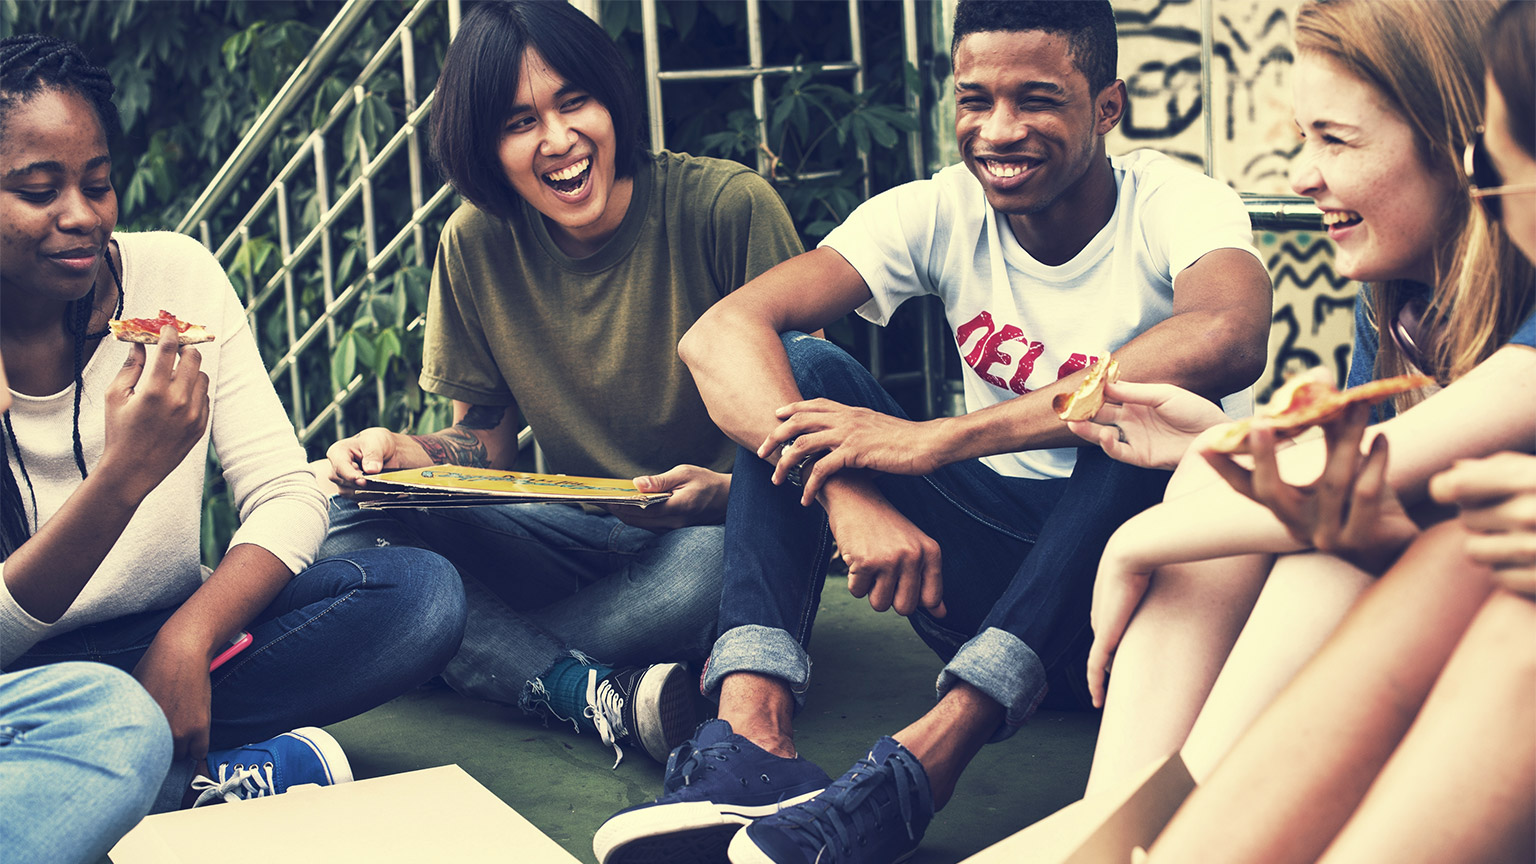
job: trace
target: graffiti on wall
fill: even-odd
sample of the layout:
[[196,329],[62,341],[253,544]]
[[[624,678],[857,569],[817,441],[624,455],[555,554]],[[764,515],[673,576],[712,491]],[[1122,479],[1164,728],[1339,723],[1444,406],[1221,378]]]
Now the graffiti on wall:
[[[1291,22],[1298,0],[1213,0],[1212,134],[1214,175],[1242,193],[1291,194],[1289,170],[1301,147],[1293,125],[1290,73],[1294,63]],[[1119,72],[1128,85],[1128,114],[1108,143],[1112,153],[1150,146],[1205,169],[1206,133],[1201,96],[1201,9],[1198,0],[1113,0],[1120,34]],[[1275,306],[1270,342],[1270,363],[1256,390],[1262,402],[1286,374],[1317,365],[1331,366],[1342,385],[1351,343],[1353,300],[1359,285],[1334,273],[1332,248],[1325,234],[1312,231],[1258,231],[1254,240],[1275,283]]]

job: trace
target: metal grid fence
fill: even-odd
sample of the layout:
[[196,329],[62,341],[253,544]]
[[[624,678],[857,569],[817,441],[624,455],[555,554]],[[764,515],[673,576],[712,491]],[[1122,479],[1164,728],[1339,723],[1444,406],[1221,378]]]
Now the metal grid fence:
[[[325,428],[338,439],[349,434],[341,409],[371,386],[381,405],[385,402],[384,381],[362,370],[348,377],[323,404],[305,404],[304,369],[329,368],[329,359],[304,361],[308,352],[337,350],[339,318],[368,290],[406,262],[428,267],[436,241],[424,228],[454,196],[449,187],[423,177],[421,137],[432,105],[432,92],[420,93],[416,33],[429,25],[440,39],[458,32],[460,0],[418,0],[270,179],[251,177],[258,155],[271,146],[283,123],[298,115],[307,96],[324,78],[335,76],[334,61],[373,9],[370,0],[348,1],[175,230],[198,235],[242,287],[252,328],[279,319],[287,349],[269,365],[272,381],[287,392],[291,419],[301,441],[307,443]],[[703,70],[663,70],[659,54],[656,0],[642,0],[645,77],[651,147],[664,148],[663,85],[674,81],[750,79],[753,106],[760,128],[766,118],[766,79],[795,73],[797,66],[764,66],[758,0],[745,0],[748,54],[742,66]],[[938,319],[931,305],[922,307],[923,346],[918,370],[886,371],[878,338],[871,338],[870,370],[888,381],[921,379],[926,406],[936,411],[943,378]],[[1256,228],[1316,228],[1318,213],[1307,198],[1244,196]],[[371,147],[357,118],[377,96],[369,89],[384,75],[399,74],[398,103],[387,110],[401,120],[386,140]],[[848,57],[820,64],[820,74],[852,76],[855,91],[864,87],[862,11],[858,0],[846,0],[850,33]],[[262,279],[241,255],[250,251],[254,236],[277,236],[278,267]],[[901,0],[904,59],[918,63],[917,0]],[[401,190],[410,196],[407,218],[380,225],[380,196],[393,203]],[[921,131],[909,133],[907,144],[915,177],[927,171]],[[338,265],[337,247],[351,243],[362,266],[356,276]],[[338,169],[337,143],[354,154],[352,176],[347,180]],[[306,306],[298,285],[319,282],[320,294]],[[253,204],[241,212],[238,201],[242,190],[260,187]],[[596,19],[597,0],[570,0]],[[337,290],[341,269],[351,277]],[[404,158],[404,191],[397,178]],[[909,109],[917,111],[916,97],[909,94]],[[760,155],[758,170],[770,170]]]

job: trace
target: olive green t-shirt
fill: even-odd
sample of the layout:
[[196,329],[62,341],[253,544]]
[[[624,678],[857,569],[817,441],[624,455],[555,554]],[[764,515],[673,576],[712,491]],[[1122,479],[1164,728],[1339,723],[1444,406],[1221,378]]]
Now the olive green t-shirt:
[[593,255],[573,260],[556,247],[540,214],[525,203],[516,217],[502,221],[466,203],[447,220],[433,269],[421,381],[424,390],[479,406],[517,405],[535,432],[551,471],[583,476],[628,477],[661,472],[683,462],[729,472],[735,447],[712,423],[688,371],[675,354],[678,341],[699,316],[721,297],[803,249],[785,207],[774,189],[756,173],[735,162],[663,152],[639,157],[629,209],[612,238]]

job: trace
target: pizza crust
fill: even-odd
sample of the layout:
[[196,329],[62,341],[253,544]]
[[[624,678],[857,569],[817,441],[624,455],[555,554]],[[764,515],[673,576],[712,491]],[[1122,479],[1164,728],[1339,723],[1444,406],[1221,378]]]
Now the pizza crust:
[[1104,390],[1106,385],[1119,380],[1118,364],[1107,351],[1101,358],[1097,359],[1089,369],[1085,379],[1074,392],[1056,394],[1051,405],[1061,419],[1067,421],[1091,420],[1104,404]]

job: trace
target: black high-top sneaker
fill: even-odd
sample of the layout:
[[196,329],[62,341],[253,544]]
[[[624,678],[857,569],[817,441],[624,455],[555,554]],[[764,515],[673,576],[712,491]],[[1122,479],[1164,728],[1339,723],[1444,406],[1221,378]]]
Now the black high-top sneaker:
[[659,664],[617,668],[599,681],[593,670],[588,681],[586,714],[593,721],[603,742],[615,748],[617,766],[622,759],[621,744],[642,747],[654,760],[664,763],[672,749],[688,739],[698,722],[692,695],[692,677],[681,663]]

